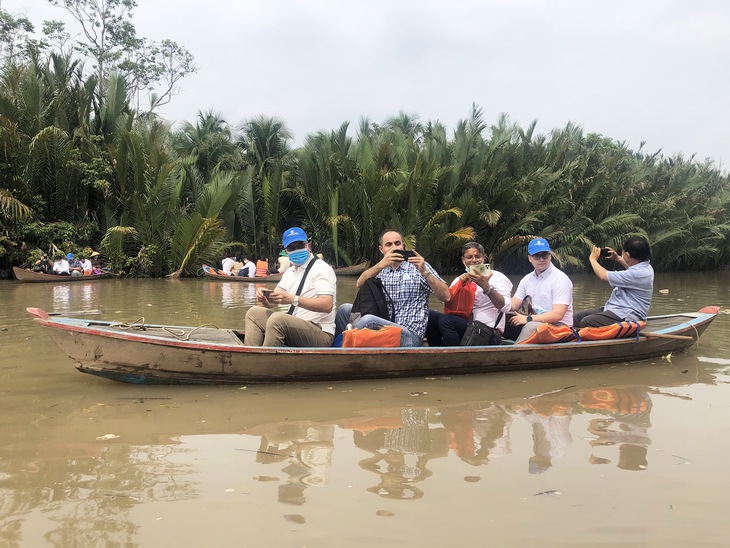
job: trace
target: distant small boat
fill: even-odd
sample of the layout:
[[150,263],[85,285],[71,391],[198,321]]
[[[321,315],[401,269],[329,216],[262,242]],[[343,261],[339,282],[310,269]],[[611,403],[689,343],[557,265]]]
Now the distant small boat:
[[[221,270],[203,263],[202,268],[205,276],[222,281],[252,283],[260,283],[277,282],[281,280],[281,274],[272,274],[265,277],[252,277],[225,275]],[[337,276],[358,276],[364,272],[370,265],[369,260],[361,263],[347,267],[335,268],[334,271]]]
[[86,282],[110,278],[111,274],[107,272],[101,274],[86,276],[70,276],[42,273],[14,266],[12,270],[16,279],[22,282],[39,283],[57,283],[80,282]]
[[277,282],[281,280],[282,274],[273,274],[263,277],[252,277],[232,275],[228,275],[224,273],[221,270],[203,263],[202,268],[205,276],[214,279],[221,281],[232,282],[255,283],[260,283]]
[[370,261],[366,261],[352,266],[335,268],[334,270],[337,276],[360,276],[363,272],[369,268],[371,264]]

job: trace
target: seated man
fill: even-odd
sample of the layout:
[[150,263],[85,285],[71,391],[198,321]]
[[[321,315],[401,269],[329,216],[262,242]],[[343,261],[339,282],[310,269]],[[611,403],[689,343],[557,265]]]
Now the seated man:
[[225,257],[222,261],[222,274],[229,276],[235,275],[233,274],[234,269],[237,258],[234,256],[232,257]]
[[69,263],[63,255],[64,254],[58,254],[54,256],[53,274],[70,276]]
[[42,253],[41,258],[34,263],[34,266],[37,266],[40,271],[47,274],[52,273],[53,263],[49,258],[46,253]]
[[528,245],[528,259],[535,270],[523,277],[511,301],[511,309],[515,311],[519,309],[526,297],[530,295],[534,314],[513,313],[509,322],[517,330],[513,335],[518,343],[530,337],[537,329],[541,323],[561,323],[573,327],[573,285],[568,276],[551,263],[551,250],[547,241],[543,238],[535,238]]
[[75,277],[82,276],[83,274],[83,269],[80,260],[74,256],[74,254],[69,252],[66,257],[68,261],[70,274]]
[[[306,234],[301,228],[293,227],[284,232],[283,245],[294,267],[286,271],[273,291],[261,286],[257,288],[256,295],[263,306],[252,306],[246,314],[244,343],[249,346],[330,347],[334,338],[335,326],[336,277],[333,269],[324,261],[316,259],[311,253],[311,247]],[[289,310],[285,312],[272,310],[281,305],[289,305]],[[303,278],[304,283],[299,292]]]
[[589,259],[591,265],[598,278],[609,283],[613,290],[607,302],[602,308],[577,312],[574,319],[576,327],[600,327],[623,321],[638,321],[645,320],[648,314],[653,290],[654,271],[650,263],[650,245],[644,237],[636,236],[628,239],[624,242],[621,257],[609,246],[607,258],[616,262],[627,270],[621,271],[607,271],[599,262],[601,249],[594,246]]
[[[469,267],[473,265],[483,265],[485,256],[483,246],[476,242],[468,242],[462,249],[462,261],[467,271],[454,279],[450,287],[460,283],[467,283],[472,282],[476,284],[476,290],[472,315],[472,319],[479,321],[494,328],[500,313],[510,311],[510,297],[513,285],[511,281],[502,273],[492,270],[483,275],[470,273]],[[430,310],[426,335],[429,346],[458,346],[467,328],[468,319],[451,314]],[[500,333],[504,332],[506,317],[502,316],[496,328]]]
[[80,254],[79,259],[81,264],[82,270],[84,276],[91,276],[93,273],[93,267],[91,261],[86,257]]
[[238,272],[238,276],[249,277],[255,277],[256,273],[256,265],[251,261],[249,257],[244,257],[243,265],[242,269]]
[[[371,314],[361,317],[353,327],[360,328],[378,328],[384,325],[396,325],[402,328],[401,346],[421,346],[426,331],[429,310],[428,301],[432,293],[443,302],[450,300],[450,293],[447,285],[421,255],[414,251],[412,256],[405,260],[401,252],[404,248],[402,235],[398,231],[387,230],[379,237],[379,250],[383,257],[378,263],[364,272],[357,280],[357,286],[361,287],[367,279],[375,277],[380,279],[385,290],[392,300],[395,310],[395,323]],[[343,331],[350,321],[351,304],[344,304],[338,309],[337,320],[338,332]]]

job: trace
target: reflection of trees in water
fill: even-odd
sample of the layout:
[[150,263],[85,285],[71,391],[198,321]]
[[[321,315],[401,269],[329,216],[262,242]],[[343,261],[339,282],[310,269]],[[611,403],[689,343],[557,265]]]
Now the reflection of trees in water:
[[192,482],[178,479],[191,473],[191,466],[171,463],[169,456],[182,449],[164,445],[144,446],[110,445],[67,450],[60,447],[43,448],[44,453],[57,452],[57,457],[39,456],[30,462],[25,459],[0,459],[0,511],[0,546],[21,546],[24,517],[39,512],[58,526],[44,535],[52,546],[116,546],[131,545],[137,527],[129,517],[130,510],[140,503],[188,499],[195,496]]

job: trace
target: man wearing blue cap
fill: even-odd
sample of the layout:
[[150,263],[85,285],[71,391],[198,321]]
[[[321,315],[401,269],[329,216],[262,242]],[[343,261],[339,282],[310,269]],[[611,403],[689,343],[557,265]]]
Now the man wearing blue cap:
[[510,320],[511,325],[520,331],[515,342],[520,342],[530,337],[541,323],[562,323],[569,326],[573,326],[573,285],[568,276],[551,263],[551,250],[547,241],[543,238],[534,238],[528,245],[528,259],[535,270],[522,278],[511,301],[511,308],[514,312],[521,306],[526,297],[530,296],[534,314],[514,313]]
[[[250,346],[291,347],[330,347],[334,338],[335,326],[336,276],[331,266],[313,256],[307,234],[300,227],[292,227],[284,232],[282,242],[292,266],[283,273],[281,280],[272,292],[261,285],[255,293],[262,305],[251,307],[247,312],[245,322],[245,344]],[[278,311],[279,306],[289,306],[287,311]]]

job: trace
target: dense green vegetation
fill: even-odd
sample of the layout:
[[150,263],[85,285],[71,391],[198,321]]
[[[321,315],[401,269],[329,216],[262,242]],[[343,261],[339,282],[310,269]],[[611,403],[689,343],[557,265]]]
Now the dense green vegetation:
[[[22,41],[23,22],[0,10],[7,34],[0,75],[0,269],[25,262],[34,249],[101,249],[113,269],[132,275],[194,274],[204,261],[216,263],[226,250],[272,257],[279,253],[281,231],[294,223],[305,228],[327,260],[340,266],[378,257],[376,240],[383,227],[397,228],[436,268],[454,272],[462,243],[473,238],[482,243],[499,269],[512,273],[526,267],[525,246],[531,235],[548,237],[563,268],[585,269],[591,243],[618,246],[628,235],[643,234],[653,245],[653,263],[658,270],[725,268],[730,264],[730,178],[708,162],[629,149],[625,144],[597,134],[586,134],[572,123],[543,135],[509,122],[505,114],[490,125],[476,105],[450,136],[439,122],[420,123],[416,117],[401,113],[379,125],[366,119],[353,129],[346,122],[334,130],[307,136],[302,147],[291,149],[291,133],[280,118],[260,116],[234,128],[214,112],[200,113],[196,121],[175,129],[154,114],[155,105],[171,96],[172,83],[151,97],[149,110],[139,109],[141,68],[118,52],[85,50],[85,57],[47,42]],[[131,1],[112,3],[131,9]],[[86,71],[82,59],[94,66]],[[64,29],[54,26],[56,37]]]

